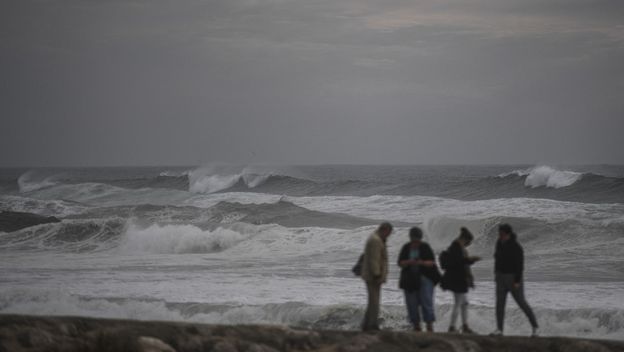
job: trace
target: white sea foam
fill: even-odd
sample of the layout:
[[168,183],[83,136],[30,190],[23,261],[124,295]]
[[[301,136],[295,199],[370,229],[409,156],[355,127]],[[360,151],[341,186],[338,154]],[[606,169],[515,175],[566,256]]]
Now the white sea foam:
[[312,210],[344,214],[373,219],[422,223],[427,219],[440,216],[455,217],[467,220],[495,217],[514,217],[533,218],[548,221],[558,221],[572,219],[591,222],[598,221],[607,221],[616,222],[621,218],[624,211],[624,205],[618,204],[595,204],[555,201],[546,199],[519,198],[466,201],[435,197],[413,196],[375,196],[365,197],[343,196],[324,196],[320,197],[286,197],[285,200],[306,208]]
[[524,169],[520,169],[499,175],[498,177],[505,177],[512,176],[526,177],[524,184],[525,186],[535,188],[539,187],[560,188],[569,186],[580,180],[584,174],[582,173],[564,170],[558,170],[550,166],[542,165]]
[[227,175],[223,176],[219,175],[204,175],[198,177],[195,173],[191,173],[189,191],[195,193],[212,193],[226,189],[227,189],[235,185],[240,179],[241,175]]
[[510,176],[518,176],[522,177],[523,176],[527,176],[530,172],[532,168],[527,168],[529,169],[520,169],[514,170],[510,172],[504,173],[497,176],[501,178],[502,178]]
[[189,172],[189,191],[193,193],[212,193],[224,190],[234,186],[240,181],[244,182],[247,187],[254,188],[265,182],[273,173],[256,173],[250,168],[244,168],[240,171],[233,171],[237,169],[229,168],[226,169],[213,167],[202,167]]
[[42,200],[17,196],[7,196],[0,196],[0,210],[8,210],[20,212],[26,212],[49,216],[65,216],[80,213],[89,207],[78,203],[61,200]]
[[560,188],[570,186],[582,178],[582,173],[567,171],[560,171],[548,166],[539,166],[531,169],[525,180],[525,186],[529,186],[533,188],[540,187]]
[[269,174],[265,175],[253,174],[244,174],[243,173],[242,178],[246,185],[251,188],[254,188],[264,183],[271,175]]
[[235,223],[225,224],[213,230],[204,230],[192,225],[162,225],[154,224],[144,227],[130,221],[122,236],[119,247],[120,253],[148,253],[159,254],[211,253],[217,256],[270,260],[326,254],[334,252],[359,252],[363,240],[373,231],[375,227],[365,227],[354,230],[345,230],[325,228],[288,228],[273,224],[265,225],[255,225],[243,223]]
[[159,176],[164,177],[173,177],[188,176],[191,171],[191,170],[180,171],[176,171],[166,170],[159,173]]
[[130,223],[124,232],[119,249],[121,252],[144,253],[182,254],[187,253],[208,253],[221,251],[230,248],[252,236],[255,233],[242,231],[239,232],[228,229],[218,228],[213,231],[204,230],[192,225],[167,225],[161,226],[156,224],[143,228],[134,223]]
[[[39,291],[30,289],[4,290],[0,298],[0,312],[5,314],[64,315],[145,320],[180,321],[219,324],[284,324],[294,326],[352,330],[357,329],[364,312],[364,296],[361,302],[345,304],[314,305],[293,301],[258,305],[236,304],[222,305],[193,303],[169,303],[163,300],[148,300],[137,298],[90,298],[69,294],[63,290],[49,291]],[[624,312],[620,309],[557,309],[534,307],[543,336],[563,336],[620,339],[624,339]],[[386,302],[382,306],[380,314],[385,328],[397,330],[409,330],[404,306],[399,302],[393,305]],[[495,327],[495,316],[493,306],[470,306],[470,326],[479,333],[486,333]],[[509,335],[529,335],[529,325],[523,313],[518,309],[508,307],[506,317],[506,330]],[[436,313],[439,326],[446,326],[450,318],[451,305],[448,303],[436,304]],[[439,291],[438,295],[448,296]]]
[[56,176],[49,176],[42,179],[35,179],[35,172],[31,170],[26,172],[20,176],[17,180],[20,192],[25,193],[30,192],[49,187],[56,185],[57,183],[55,180]]

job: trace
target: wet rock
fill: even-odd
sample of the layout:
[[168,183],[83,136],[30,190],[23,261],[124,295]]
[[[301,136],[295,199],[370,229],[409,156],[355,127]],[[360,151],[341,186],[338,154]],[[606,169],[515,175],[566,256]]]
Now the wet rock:
[[47,351],[70,352],[86,351],[95,352],[119,351],[138,352],[198,352],[203,351],[226,352],[266,352],[289,351],[346,352],[382,351],[459,352],[565,352],[607,352],[624,351],[624,341],[608,341],[554,337],[529,338],[523,337],[497,337],[437,333],[419,334],[408,331],[387,331],[369,332],[295,329],[281,326],[259,325],[226,326],[185,323],[139,321],[70,317],[52,317],[9,315],[0,315],[0,351]]
[[140,352],[177,352],[173,348],[164,342],[156,338],[152,337],[144,336],[140,336],[138,339],[138,348]]

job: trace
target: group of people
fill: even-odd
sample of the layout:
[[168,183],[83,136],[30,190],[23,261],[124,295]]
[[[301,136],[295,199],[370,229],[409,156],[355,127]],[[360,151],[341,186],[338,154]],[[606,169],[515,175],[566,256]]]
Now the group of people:
[[[421,320],[425,322],[425,327],[428,332],[433,332],[436,319],[434,307],[434,288],[439,284],[442,289],[453,292],[454,302],[448,332],[474,333],[468,324],[468,301],[467,296],[469,289],[474,288],[474,279],[470,267],[482,258],[475,256],[470,256],[467,249],[475,238],[467,228],[462,227],[458,236],[440,255],[440,269],[438,266],[434,252],[429,244],[423,241],[423,232],[419,227],[412,227],[409,233],[410,241],[402,246],[397,262],[401,269],[399,287],[403,290],[409,319],[415,331],[422,331]],[[532,327],[532,336],[537,336],[538,324],[534,314],[524,296],[523,280],[524,260],[523,250],[510,224],[500,224],[498,230],[499,236],[496,244],[494,257],[495,261],[494,265],[496,288],[496,313],[497,329],[490,335],[497,336],[503,335],[506,298],[510,293],[529,320]],[[363,331],[379,330],[378,320],[380,307],[381,287],[387,280],[388,266],[388,256],[386,242],[393,230],[391,223],[385,222],[367,239],[361,265],[361,276],[367,285],[368,303],[362,326]],[[456,328],[457,318],[461,315],[461,328]]]

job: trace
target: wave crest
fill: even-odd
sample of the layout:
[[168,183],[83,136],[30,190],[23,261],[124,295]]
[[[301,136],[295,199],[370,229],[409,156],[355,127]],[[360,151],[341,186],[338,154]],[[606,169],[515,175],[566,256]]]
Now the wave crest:
[[536,188],[540,187],[557,188],[567,187],[572,185],[583,178],[583,173],[565,170],[558,170],[552,167],[545,165],[532,167],[527,169],[515,170],[511,172],[499,175],[500,179],[511,176],[525,177],[524,185],[527,187]]
[[268,178],[275,175],[272,173],[262,173],[252,172],[248,167],[239,172],[232,172],[232,170],[217,170],[213,167],[204,167],[193,170],[188,173],[189,183],[189,191],[193,193],[213,193],[225,190],[233,187],[241,181],[247,188],[254,188],[259,186],[266,182]]
[[539,166],[532,169],[527,176],[525,180],[525,186],[529,186],[533,188],[545,186],[545,187],[556,188],[560,188],[569,186],[581,179],[583,174],[581,173],[570,171],[563,171],[557,170],[548,166]]
[[121,252],[134,252],[166,254],[206,253],[217,252],[230,248],[250,237],[252,234],[246,234],[229,229],[218,228],[213,231],[207,230],[203,230],[198,227],[191,225],[163,225],[153,224],[146,228],[142,228],[136,224],[131,223],[127,228],[123,236],[120,246]]
[[55,181],[55,176],[50,176],[43,179],[36,180],[36,176],[34,171],[31,170],[26,172],[19,177],[17,181],[19,187],[19,191],[22,193],[30,192],[45,188],[51,187],[57,184],[57,181]]

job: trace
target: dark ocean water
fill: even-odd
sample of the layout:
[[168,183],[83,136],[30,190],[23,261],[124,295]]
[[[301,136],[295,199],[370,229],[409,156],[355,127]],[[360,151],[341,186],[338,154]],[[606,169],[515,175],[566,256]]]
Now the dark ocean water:
[[[262,322],[333,328],[357,328],[365,298],[361,281],[348,270],[360,253],[365,239],[381,220],[393,221],[396,229],[388,244],[392,263],[411,226],[421,226],[436,252],[446,247],[457,235],[460,226],[467,226],[477,237],[470,251],[486,258],[474,268],[478,288],[470,294],[475,328],[486,331],[493,328],[492,256],[498,223],[512,223],[525,249],[527,293],[547,334],[624,339],[624,166],[585,166],[563,167],[519,165],[509,166],[217,166],[202,167],[0,169],[0,210],[22,211],[61,218],[61,223],[41,225],[0,235],[0,312],[99,316],[144,319],[163,319],[226,323]],[[396,286],[397,269],[392,265],[390,281],[383,292],[385,325],[399,329],[406,325],[401,293]],[[451,299],[448,293],[437,291],[437,309],[441,323],[447,322]],[[517,333],[528,333],[528,323],[513,309],[509,323]]]

